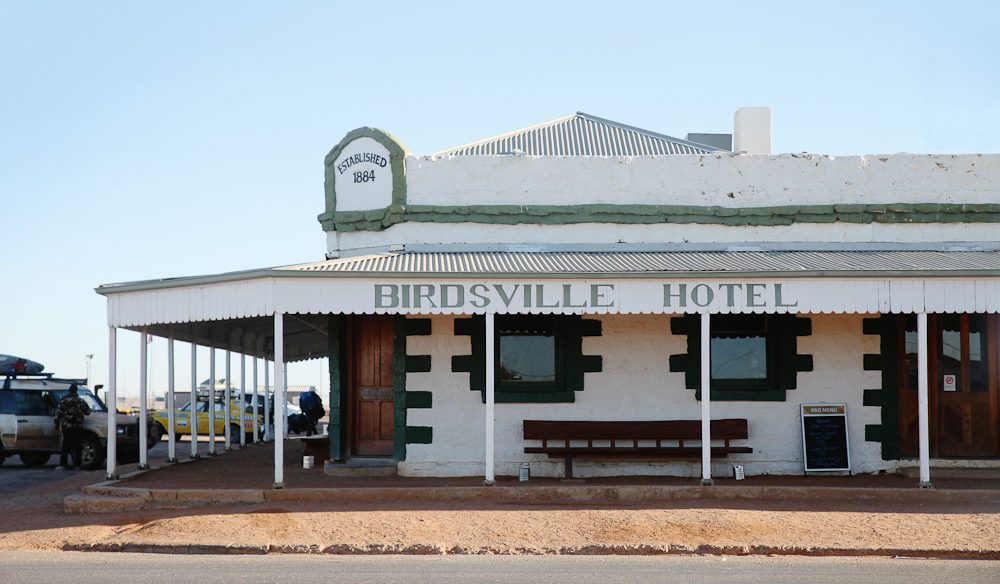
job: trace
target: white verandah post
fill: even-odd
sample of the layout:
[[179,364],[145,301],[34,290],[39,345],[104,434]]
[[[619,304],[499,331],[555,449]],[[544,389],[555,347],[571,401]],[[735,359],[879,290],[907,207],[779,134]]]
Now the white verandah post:
[[139,442],[138,446],[139,450],[139,459],[138,470],[149,470],[147,449],[148,437],[147,406],[148,388],[148,333],[146,328],[141,329],[140,348],[140,388],[139,421],[138,428]]
[[[285,395],[283,336],[283,312],[276,312],[274,316],[274,350],[275,372],[275,404],[284,403]],[[283,478],[283,460],[284,432],[285,422],[281,411],[275,413],[275,436],[276,434],[274,457],[275,472],[274,489],[280,489],[284,487]]]
[[215,356],[215,348],[214,343],[209,346],[209,366],[210,372],[209,381],[208,418],[208,426],[209,444],[208,455],[212,456],[216,455],[216,433],[215,424],[216,420],[215,411],[216,392],[215,389],[216,379]]
[[928,314],[923,312],[917,314],[918,358],[918,416],[919,448],[920,488],[932,488],[929,463],[929,413],[928,378]]
[[258,387],[258,359],[255,355],[252,359],[252,382],[253,386],[252,399],[252,412],[253,442],[257,443],[261,438],[259,418],[259,409],[258,398],[259,394]]
[[[246,395],[246,353],[240,352],[240,364],[241,374],[239,404],[240,426],[240,447],[245,449],[246,445]],[[245,350],[245,346],[240,348]]]
[[708,486],[715,485],[711,473],[711,431],[710,427],[711,417],[710,413],[711,359],[711,332],[710,327],[711,315],[704,312],[701,316],[701,370],[700,374],[701,398],[701,429],[702,451],[702,473],[701,486]]
[[168,391],[167,398],[168,420],[168,463],[173,463],[177,462],[176,455],[176,441],[175,420],[176,416],[175,397],[175,382],[174,340],[172,335],[168,339]]
[[117,386],[116,380],[117,376],[116,366],[117,356],[116,344],[117,328],[109,325],[109,359],[108,382],[108,422],[108,434],[106,452],[106,479],[111,480],[118,479],[117,468]]
[[496,484],[494,467],[495,461],[494,445],[495,423],[495,334],[495,314],[488,311],[485,315],[485,332],[486,348],[485,352],[486,364],[486,396],[485,419],[485,485],[492,486]]
[[270,441],[272,437],[271,428],[271,421],[270,386],[270,380],[269,361],[265,356],[264,361],[264,371],[263,369],[264,383],[264,441]]
[[225,424],[224,437],[224,447],[226,453],[232,450],[231,412],[232,408],[231,377],[231,350],[227,347],[225,354],[225,369],[226,375],[225,396],[224,419]]
[[190,458],[195,459],[199,458],[198,443],[198,394],[197,371],[197,343],[191,342],[191,393],[189,406],[188,421],[191,443],[191,451]]

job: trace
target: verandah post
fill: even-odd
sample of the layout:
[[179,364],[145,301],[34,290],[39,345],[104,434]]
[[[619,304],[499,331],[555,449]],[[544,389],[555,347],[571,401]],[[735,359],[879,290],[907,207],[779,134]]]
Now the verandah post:
[[116,327],[109,325],[109,360],[108,383],[108,436],[106,454],[106,479],[111,480],[118,479],[117,468],[117,385],[116,381],[117,375],[116,365],[117,359],[116,341],[117,333]]
[[929,463],[929,416],[928,381],[928,317],[926,312],[917,313],[918,359],[918,416],[920,483],[920,488],[932,488]]
[[711,379],[711,336],[710,325],[711,315],[707,313],[701,313],[701,344],[701,373],[700,377],[701,395],[701,430],[702,452],[702,473],[701,486],[708,486],[715,485],[711,473],[711,434],[710,425],[711,417],[710,413]]
[[[275,373],[275,406],[280,403],[284,403],[285,397],[285,391],[283,337],[283,312],[276,312],[274,316],[274,351]],[[275,445],[274,458],[275,472],[274,489],[283,489],[283,462],[284,432],[285,422],[281,412],[275,412]]]
[[147,406],[148,388],[148,337],[147,328],[141,329],[140,348],[140,388],[139,421],[138,428],[139,442],[138,446],[139,450],[139,462],[138,466],[139,470],[149,470],[147,449],[148,437]]
[[486,391],[485,426],[485,485],[490,486],[495,485],[494,461],[495,401],[495,354],[495,314],[489,311],[485,315],[485,332],[486,348],[485,353]]

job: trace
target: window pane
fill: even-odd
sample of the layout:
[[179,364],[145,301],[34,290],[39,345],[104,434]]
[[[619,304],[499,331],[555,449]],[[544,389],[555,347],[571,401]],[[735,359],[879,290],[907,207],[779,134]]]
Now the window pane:
[[712,378],[717,380],[728,379],[748,379],[767,380],[766,338],[762,336],[750,336],[735,338],[711,338],[711,364]]
[[555,382],[555,336],[517,335],[502,335],[500,339],[500,364],[499,381],[504,382],[524,383]]
[[36,392],[25,391],[16,393],[16,411],[17,415],[37,416],[47,416],[51,415],[50,408],[43,399],[40,393]]
[[969,315],[969,333],[970,389],[974,392],[984,392],[988,389],[986,356],[987,352],[986,345],[986,315]]
[[911,391],[917,391],[918,381],[918,345],[919,341],[916,329],[916,323],[914,318],[907,318],[905,333],[905,363],[906,385],[905,389]]

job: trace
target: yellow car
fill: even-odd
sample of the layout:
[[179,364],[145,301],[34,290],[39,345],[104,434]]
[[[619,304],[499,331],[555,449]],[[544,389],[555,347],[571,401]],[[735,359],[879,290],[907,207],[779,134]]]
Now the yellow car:
[[[253,442],[253,415],[252,396],[247,395],[241,405],[239,396],[234,396],[230,404],[231,428],[231,438],[234,443],[239,443],[241,423],[246,436],[247,443]],[[191,403],[187,403],[175,412],[175,432],[177,436],[191,435],[190,420]],[[209,432],[209,400],[203,396],[198,397],[198,436],[207,436]],[[152,419],[156,422],[152,430],[156,435],[149,439],[154,444],[167,434],[169,419],[167,411],[158,411],[151,414]],[[215,431],[217,438],[225,435],[225,398],[216,398],[215,403]],[[258,425],[259,433],[263,434],[264,424],[264,397],[258,395]]]

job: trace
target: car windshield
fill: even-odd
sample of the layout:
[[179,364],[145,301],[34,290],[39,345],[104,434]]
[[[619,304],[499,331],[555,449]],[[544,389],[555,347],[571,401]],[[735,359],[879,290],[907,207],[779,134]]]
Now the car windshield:
[[[78,395],[88,406],[92,412],[106,412],[107,409],[104,403],[88,389],[84,388],[78,390]],[[69,394],[68,390],[53,390],[51,393],[56,403],[60,401]]]

